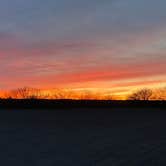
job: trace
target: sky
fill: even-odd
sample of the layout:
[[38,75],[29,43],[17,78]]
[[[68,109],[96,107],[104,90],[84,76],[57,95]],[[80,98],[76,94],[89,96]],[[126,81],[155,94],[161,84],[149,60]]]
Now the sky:
[[46,89],[59,88],[88,89],[86,88],[97,89],[109,89],[116,93],[126,93],[134,89],[144,87],[160,87],[166,85],[166,4],[166,0],[84,0],[5,0],[0,0],[0,89],[4,90],[27,86]]

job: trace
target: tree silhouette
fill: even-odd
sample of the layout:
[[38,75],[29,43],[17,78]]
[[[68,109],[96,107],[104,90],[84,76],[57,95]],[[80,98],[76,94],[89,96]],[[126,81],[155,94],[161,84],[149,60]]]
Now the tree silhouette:
[[155,89],[152,97],[153,100],[166,100],[166,87],[160,87],[162,88]]
[[41,98],[42,96],[41,90],[39,89],[32,88],[26,87],[22,87],[24,88],[19,88],[15,90],[10,91],[10,93],[9,93],[11,97],[11,98],[15,98],[28,99],[34,99]]
[[162,87],[164,88],[160,88],[158,93],[159,95],[158,101],[159,100],[166,100],[166,87]]
[[137,90],[139,91],[132,93],[130,96],[129,94],[128,100],[150,100],[151,97],[153,93],[151,89],[143,88],[145,89]]

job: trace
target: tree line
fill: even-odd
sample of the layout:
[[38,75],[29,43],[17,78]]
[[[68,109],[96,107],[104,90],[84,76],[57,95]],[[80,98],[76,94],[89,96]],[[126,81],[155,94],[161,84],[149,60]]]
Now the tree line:
[[81,100],[88,99],[94,100],[96,99],[105,100],[109,100],[113,99],[113,96],[109,94],[104,96],[103,95],[101,92],[94,92],[89,90],[79,91],[81,92],[75,91],[74,91],[71,89],[56,89],[48,91],[46,91],[39,89],[27,87],[22,87],[24,88],[13,89],[15,90],[10,90],[10,91],[5,93],[5,95],[4,95],[6,99],[83,99]]
[[[113,95],[109,94],[104,96],[101,92],[94,92],[87,90],[83,91],[78,94],[78,92],[74,92],[71,90],[69,90],[65,91],[56,89],[56,90],[49,93],[50,92],[44,92],[43,90],[34,88],[26,87],[21,88],[15,89],[10,91],[5,94],[5,98],[10,99],[89,99],[112,100],[116,100],[116,99]],[[147,88],[140,89],[133,92],[126,97],[126,100],[166,100],[166,87],[165,87],[158,89],[154,90]]]

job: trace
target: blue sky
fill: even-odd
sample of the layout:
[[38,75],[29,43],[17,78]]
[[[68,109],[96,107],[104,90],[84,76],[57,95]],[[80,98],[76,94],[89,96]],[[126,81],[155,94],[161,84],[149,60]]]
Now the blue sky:
[[161,25],[165,26],[166,20],[165,22],[166,12],[165,8],[166,4],[166,1],[162,0],[145,0],[114,0],[110,1],[106,0],[90,0],[92,1],[86,0],[82,1],[82,0],[28,0],[29,1],[23,0],[0,0],[0,17],[1,23],[0,32],[12,34],[28,38],[30,37],[30,40],[56,40],[56,38],[62,40],[70,40],[74,38],[76,40],[101,37],[116,35],[119,33],[136,33],[153,29],[158,28],[162,28]]

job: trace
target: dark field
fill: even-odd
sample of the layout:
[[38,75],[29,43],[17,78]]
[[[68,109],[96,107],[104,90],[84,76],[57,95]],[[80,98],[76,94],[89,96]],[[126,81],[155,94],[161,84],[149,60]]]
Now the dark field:
[[88,166],[136,166],[166,166],[166,110],[163,108],[129,108],[131,109],[123,108],[119,109],[115,108],[98,108],[84,108],[80,109],[76,108],[65,110],[61,108],[56,110],[5,110],[0,110],[0,161],[1,165],[6,166],[16,165],[17,166]]

